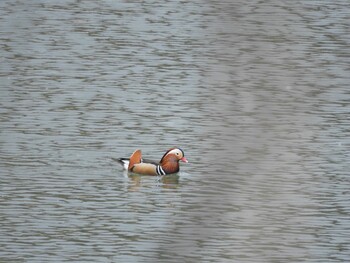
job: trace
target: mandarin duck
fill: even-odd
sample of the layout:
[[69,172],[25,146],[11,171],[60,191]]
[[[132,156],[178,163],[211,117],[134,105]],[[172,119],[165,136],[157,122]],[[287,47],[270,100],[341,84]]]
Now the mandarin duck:
[[126,158],[114,159],[122,164],[125,170],[138,174],[158,176],[156,175],[164,175],[171,174],[179,172],[179,161],[187,163],[188,161],[184,156],[184,152],[179,148],[171,148],[164,154],[159,163],[142,158],[141,150],[137,150],[132,154],[130,158]]

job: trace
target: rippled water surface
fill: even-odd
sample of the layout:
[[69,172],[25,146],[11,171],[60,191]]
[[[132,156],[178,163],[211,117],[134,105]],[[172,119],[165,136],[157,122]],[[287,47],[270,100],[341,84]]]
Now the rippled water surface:
[[[0,113],[0,262],[335,262],[350,262],[350,193],[349,189],[350,125],[349,53],[350,47],[350,3],[346,1],[147,1],[136,3],[129,1],[4,1],[0,2]],[[126,174],[112,158],[127,157],[137,148],[141,148],[145,157],[159,159],[166,150],[175,145],[182,148],[191,163],[182,165],[180,174],[162,177],[133,176]]]

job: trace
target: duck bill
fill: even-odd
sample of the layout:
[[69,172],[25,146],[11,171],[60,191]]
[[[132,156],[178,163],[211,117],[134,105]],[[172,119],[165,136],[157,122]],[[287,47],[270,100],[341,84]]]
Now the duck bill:
[[183,162],[188,163],[188,160],[184,157],[183,156],[180,160]]

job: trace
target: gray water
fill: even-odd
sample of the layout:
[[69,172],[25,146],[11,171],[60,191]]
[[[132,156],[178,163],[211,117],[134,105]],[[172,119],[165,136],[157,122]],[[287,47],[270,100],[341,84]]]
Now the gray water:
[[[4,1],[0,2],[0,111],[0,262],[318,262],[350,262],[350,193],[349,189],[350,125],[349,53],[350,43],[350,3],[346,1],[149,1],[137,3],[129,1]],[[111,158],[127,157],[139,147],[146,158],[159,159],[166,150],[174,146],[182,147],[190,163],[182,165],[180,174],[162,177],[132,176],[125,173]]]

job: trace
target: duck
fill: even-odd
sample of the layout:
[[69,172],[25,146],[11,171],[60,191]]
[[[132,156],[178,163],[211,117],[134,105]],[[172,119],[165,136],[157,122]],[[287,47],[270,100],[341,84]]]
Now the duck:
[[157,162],[142,158],[142,153],[140,149],[135,150],[129,158],[125,158],[113,159],[120,163],[126,171],[138,174],[155,176],[159,176],[177,173],[179,172],[180,168],[179,162],[189,163],[188,162],[184,155],[184,151],[180,148],[174,147],[165,152],[165,153],[159,162]]

